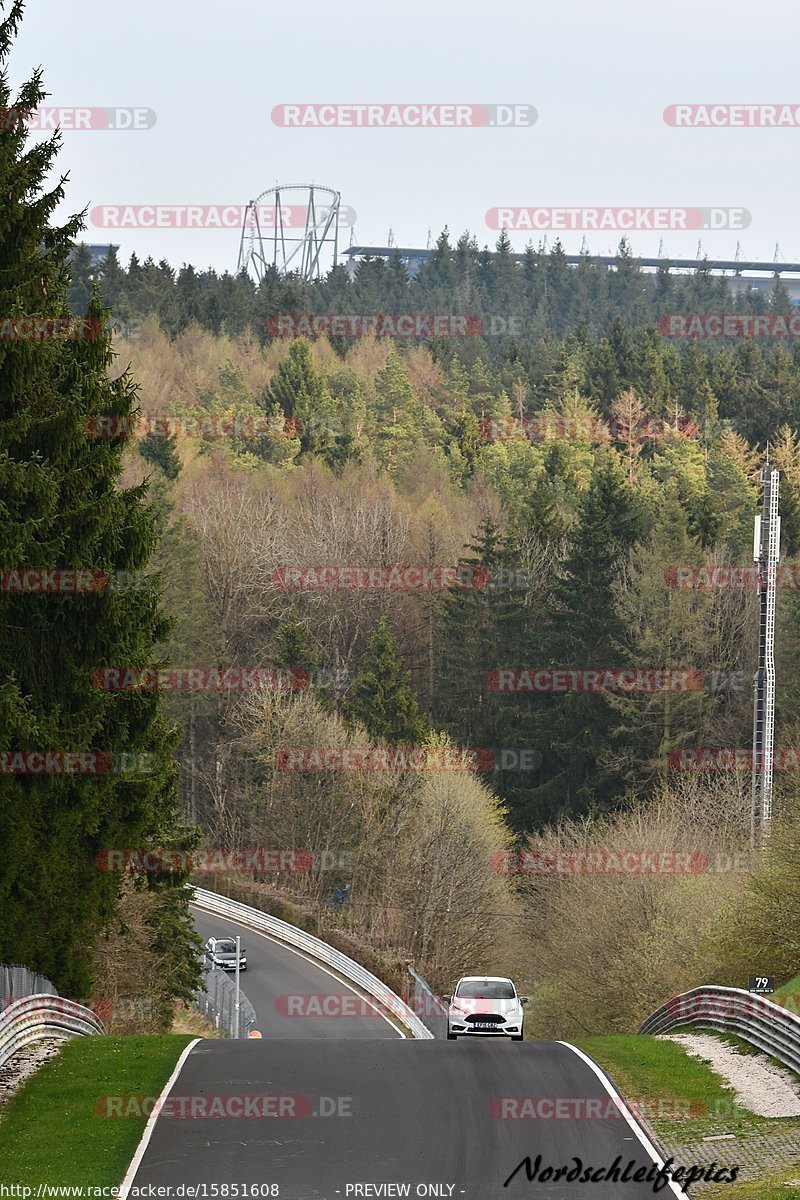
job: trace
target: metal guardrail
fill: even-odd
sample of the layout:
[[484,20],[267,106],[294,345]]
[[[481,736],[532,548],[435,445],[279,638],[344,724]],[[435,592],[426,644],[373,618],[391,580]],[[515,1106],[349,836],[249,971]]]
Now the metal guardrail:
[[302,950],[318,961],[331,967],[376,1000],[381,1007],[394,1016],[418,1039],[432,1039],[434,1035],[419,1019],[409,1006],[382,981],[346,955],[314,936],[288,923],[254,908],[207,890],[188,885],[194,893],[194,902],[200,908],[243,924],[255,930],[266,933],[278,940]]
[[447,1007],[439,996],[435,994],[427,982],[409,963],[407,969],[412,981],[410,993],[407,998],[413,1011],[428,1029],[434,1038],[446,1040],[447,1034]]
[[38,1040],[49,1038],[67,1039],[75,1036],[105,1034],[101,1020],[91,1010],[73,1001],[53,995],[43,993],[23,997],[9,1004],[0,1015],[0,1067],[21,1049]]
[[683,1026],[695,1026],[735,1034],[800,1074],[800,1018],[764,997],[741,989],[710,986],[697,988],[674,997],[649,1017],[638,1030],[639,1034],[659,1035]]
[[[205,973],[202,984],[194,991],[194,1004],[204,1016],[213,1023],[218,1030],[223,1030],[228,1037],[236,1038],[235,982],[225,971],[215,968]],[[250,1032],[256,1027],[256,1015],[252,1005],[240,987],[238,1031],[239,1038],[248,1037]]]

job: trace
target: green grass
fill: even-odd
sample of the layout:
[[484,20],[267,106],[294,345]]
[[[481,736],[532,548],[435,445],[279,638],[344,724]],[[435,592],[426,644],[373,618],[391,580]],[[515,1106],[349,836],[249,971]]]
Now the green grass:
[[758,1057],[764,1062],[780,1070],[791,1071],[789,1067],[779,1059],[769,1055],[752,1043],[732,1033],[721,1032],[717,1030],[701,1030],[706,1035],[712,1037],[727,1044],[739,1053],[748,1056]]
[[34,1185],[43,1182],[59,1185],[119,1186],[143,1132],[147,1117],[110,1118],[99,1115],[94,1105],[106,1096],[159,1096],[183,1049],[192,1038],[178,1034],[155,1037],[78,1037],[65,1044],[58,1055],[39,1069],[0,1111],[0,1183]]
[[735,1102],[734,1093],[704,1060],[688,1055],[678,1044],[645,1036],[625,1036],[580,1038],[573,1042],[602,1066],[621,1090],[623,1096],[648,1122],[658,1137],[670,1142],[688,1142],[722,1134],[746,1137],[769,1129],[784,1132],[800,1130],[800,1118],[761,1118]]
[[796,1015],[800,1015],[800,975],[798,975],[776,990],[776,993],[770,996],[765,998],[783,1006]]
[[740,1182],[715,1186],[699,1193],[703,1200],[745,1200],[796,1200],[800,1193],[800,1183],[794,1183],[800,1179],[800,1165],[771,1175],[767,1179],[748,1183]]
[[[778,1066],[783,1066],[780,1062],[767,1056],[754,1044],[735,1034],[708,1029],[701,1028],[697,1030],[705,1036],[713,1037],[729,1046],[741,1054],[751,1056],[761,1056]],[[676,1028],[675,1033],[680,1034],[681,1030]]]

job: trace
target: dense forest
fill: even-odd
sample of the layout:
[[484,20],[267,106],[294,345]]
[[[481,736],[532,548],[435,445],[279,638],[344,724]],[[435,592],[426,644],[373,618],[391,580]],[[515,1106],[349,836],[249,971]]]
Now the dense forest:
[[[248,276],[200,272],[187,265],[176,271],[167,262],[139,261],[134,254],[125,269],[113,253],[96,269],[86,246],[78,246],[73,256],[70,301],[74,313],[84,314],[94,282],[123,329],[151,315],[172,338],[193,325],[235,338],[249,332],[263,346],[272,322],[282,314],[361,314],[442,313],[468,316],[468,336],[427,341],[437,364],[448,370],[455,358],[464,369],[470,408],[492,415],[490,397],[505,389],[516,412],[521,402],[515,388],[524,387],[524,410],[534,414],[573,386],[604,413],[626,387],[637,390],[653,417],[664,417],[679,406],[710,430],[717,420],[731,422],[738,433],[761,446],[783,422],[797,423],[798,350],[795,338],[698,339],[662,336],[659,319],[683,313],[790,313],[793,307],[779,279],[771,290],[731,291],[728,278],[711,275],[702,265],[692,274],[642,271],[625,240],[620,243],[614,269],[607,270],[587,256],[576,269],[568,265],[559,242],[550,249],[529,247],[520,263],[503,232],[493,250],[479,250],[476,240],[465,233],[453,247],[446,230],[413,280],[400,259],[360,261],[351,279],[342,265],[314,284],[270,269],[259,287]],[[338,336],[332,346],[343,359],[352,343]]]
[[[155,473],[164,503],[205,565],[207,624],[218,627],[221,662],[313,664],[312,687],[339,716],[361,719],[369,733],[413,745],[437,730],[484,755],[478,772],[504,802],[513,830],[527,833],[566,815],[610,810],[666,780],[681,748],[749,745],[755,590],[674,587],[676,567],[745,564],[750,558],[764,443],[782,472],[783,552],[791,558],[800,544],[800,442],[794,432],[799,356],[780,343],[678,344],[659,335],[650,318],[680,304],[688,311],[735,310],[724,279],[643,274],[622,245],[616,271],[564,266],[559,248],[514,262],[502,237],[493,255],[464,238],[452,249],[444,233],[419,277],[410,282],[401,263],[364,262],[351,280],[338,268],[319,284],[275,278],[258,290],[246,279],[132,261],[124,271],[113,256],[95,272],[104,302],[137,326],[118,345],[140,383],[144,417],[131,441],[142,472]],[[266,316],[295,312],[505,311],[531,317],[526,338],[268,338]],[[469,566],[487,586],[406,590],[281,586],[280,569],[335,565]],[[497,686],[505,670],[578,669],[692,670],[697,684],[687,691],[563,693]],[[383,724],[359,680],[379,617],[410,676],[417,722]],[[213,803],[200,778],[212,778],[220,716],[194,706],[182,753],[192,755],[183,783],[194,816]],[[781,595],[782,655],[793,659],[795,598]],[[226,537],[237,525],[236,538],[253,560],[247,581],[241,563],[208,560],[233,553]],[[795,719],[795,689],[786,671],[781,678],[781,711],[790,725]],[[779,287],[770,302],[778,312],[789,309]],[[749,296],[738,304],[756,312],[764,297]],[[90,281],[73,280],[73,305]]]
[[[794,558],[800,545],[800,439],[797,434],[798,349],[782,339],[674,339],[660,335],[659,317],[675,312],[790,312],[784,290],[733,297],[720,278],[643,273],[623,243],[615,270],[566,265],[559,246],[514,260],[503,237],[492,254],[465,237],[452,248],[445,231],[427,265],[410,281],[401,262],[364,261],[350,279],[340,267],[318,284],[269,276],[259,289],[246,279],[146,262],[76,270],[72,295],[76,313],[93,282],[118,316],[117,371],[129,364],[140,386],[141,418],[128,440],[126,480],[150,479],[161,510],[162,545],[156,560],[176,626],[161,653],[169,663],[285,666],[304,673],[309,685],[284,695],[171,695],[166,705],[184,732],[178,754],[184,810],[212,847],[301,846],[318,850],[313,871],[291,874],[212,875],[213,885],[268,905],[283,897],[297,921],[310,903],[318,927],[396,963],[407,953],[444,988],[458,966],[499,965],[530,979],[529,946],[537,945],[535,1026],[545,1033],[630,1027],[668,992],[711,979],[739,984],[771,928],[770,961],[792,970],[795,949],[785,935],[787,897],[773,889],[795,852],[798,619]],[[784,570],[778,605],[778,743],[788,769],[777,774],[778,820],[768,861],[749,858],[749,772],[757,599],[749,566],[766,444],[780,472]],[[329,314],[468,313],[469,337],[276,337],[280,315]],[[609,856],[609,846],[685,853],[710,867],[693,877],[566,876],[525,869],[525,853]],[[384,581],[428,572],[428,586],[365,585],[379,567]],[[565,683],[594,673],[613,683],[597,688]],[[616,684],[627,671],[646,682],[642,691]],[[349,890],[345,908],[329,908],[335,887]],[[574,998],[568,1017],[553,1000],[567,989]],[[665,930],[682,955],[663,955]],[[396,769],[376,768],[381,749]]]

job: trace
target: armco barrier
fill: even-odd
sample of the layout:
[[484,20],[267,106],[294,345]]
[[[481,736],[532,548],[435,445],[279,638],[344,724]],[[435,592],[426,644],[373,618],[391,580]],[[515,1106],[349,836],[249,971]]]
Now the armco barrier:
[[47,994],[38,994],[24,997],[14,1001],[0,1013],[0,1066],[4,1065],[19,1050],[36,1041],[46,1038],[68,1039],[74,1036],[104,1034],[105,1030],[101,1021],[91,1010],[73,1001]]
[[674,997],[649,1017],[638,1030],[639,1034],[659,1035],[680,1027],[693,1026],[735,1034],[800,1074],[800,1018],[762,996],[739,989],[710,986],[697,988]]
[[318,938],[271,915],[213,892],[188,885],[194,893],[194,903],[204,910],[240,923],[250,928],[267,934],[279,941],[304,951],[312,958],[329,966],[350,981],[356,984],[388,1013],[396,1017],[418,1039],[432,1039],[434,1035],[419,1019],[407,1004],[377,977],[350,958]]

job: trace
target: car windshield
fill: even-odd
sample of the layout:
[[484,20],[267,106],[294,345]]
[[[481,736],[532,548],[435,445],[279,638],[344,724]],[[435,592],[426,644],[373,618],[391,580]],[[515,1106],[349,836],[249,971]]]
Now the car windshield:
[[218,940],[215,945],[215,951],[218,953],[235,953],[236,949],[236,943],[232,940]]
[[455,994],[458,998],[471,999],[494,999],[510,1000],[515,998],[515,992],[512,984],[506,981],[490,980],[472,980],[460,983]]

